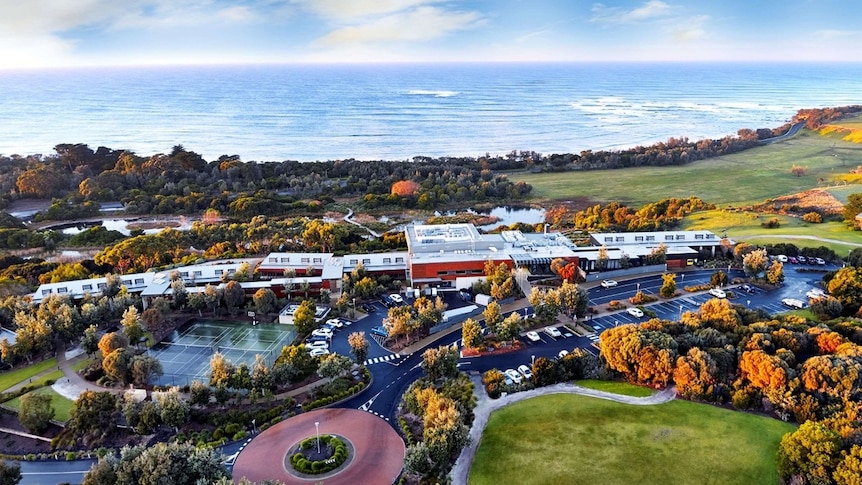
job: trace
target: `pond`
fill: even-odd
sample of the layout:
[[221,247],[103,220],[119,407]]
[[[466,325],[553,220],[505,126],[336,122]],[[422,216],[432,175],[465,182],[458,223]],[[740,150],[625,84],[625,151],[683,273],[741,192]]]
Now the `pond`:
[[492,224],[479,227],[487,228],[496,227],[502,225],[509,225],[514,223],[535,224],[543,223],[545,219],[545,209],[540,208],[503,206],[498,206],[488,211],[480,211],[479,213],[495,217],[499,220]]
[[114,230],[128,236],[133,228],[143,228],[144,234],[155,234],[166,228],[173,228],[179,230],[189,230],[193,221],[194,220],[183,217],[177,218],[153,219],[129,219],[115,218],[67,223],[53,227],[62,227],[61,232],[67,235],[76,235],[86,230],[91,227],[101,225],[109,230]]

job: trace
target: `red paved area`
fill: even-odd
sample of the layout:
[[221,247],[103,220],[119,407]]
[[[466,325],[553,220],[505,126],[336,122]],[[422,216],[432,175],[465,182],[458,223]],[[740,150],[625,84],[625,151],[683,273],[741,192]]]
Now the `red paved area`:
[[[351,484],[391,485],[401,472],[406,449],[403,441],[396,431],[382,419],[363,411],[348,409],[324,409],[304,413],[277,424],[255,437],[236,459],[233,470],[233,477],[237,479],[245,477],[255,482],[265,480],[279,480],[289,485],[298,484],[306,485],[320,483],[328,485]],[[355,448],[355,456],[346,469],[331,477],[302,479],[295,477],[287,472],[284,467],[285,455],[290,447],[305,438],[315,435],[314,421],[320,422],[320,434],[334,433],[348,438]]]

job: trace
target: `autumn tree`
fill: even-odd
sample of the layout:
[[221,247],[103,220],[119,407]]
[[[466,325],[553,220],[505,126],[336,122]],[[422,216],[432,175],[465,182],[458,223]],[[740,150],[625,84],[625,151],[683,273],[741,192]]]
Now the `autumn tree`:
[[262,314],[265,314],[273,312],[277,309],[277,299],[275,294],[270,288],[260,288],[253,294],[253,300],[256,311]]
[[797,177],[800,177],[806,174],[808,168],[794,164],[793,164],[790,169],[791,174]]
[[127,347],[129,343],[128,339],[122,334],[115,332],[109,332],[102,336],[98,343],[98,347],[104,357],[118,349]]
[[675,281],[676,275],[673,273],[666,273],[662,275],[662,285],[659,291],[660,295],[665,298],[669,298],[673,297],[676,293],[676,286]]
[[299,335],[308,335],[316,326],[316,306],[312,300],[303,300],[294,312],[293,319],[293,324],[296,328]]
[[131,381],[131,369],[132,353],[126,347],[116,349],[103,358],[102,366],[106,374],[119,383],[124,384]]
[[210,361],[210,365],[209,382],[211,387],[227,387],[229,386],[235,372],[235,368],[233,364],[220,353],[216,351],[213,355]]
[[728,281],[727,273],[721,270],[717,270],[712,273],[710,277],[710,285],[714,287],[720,287],[726,285]]
[[388,336],[395,339],[402,336],[407,337],[414,331],[420,328],[419,320],[415,317],[413,308],[409,306],[403,305],[394,307],[389,309],[387,316],[383,323],[388,333]]
[[517,312],[512,312],[509,316],[504,319],[499,325],[498,323],[497,334],[498,338],[504,341],[509,341],[514,340],[517,335],[524,329],[524,321],[522,316]]
[[766,269],[769,261],[767,253],[765,249],[756,249],[746,254],[743,258],[743,269],[746,275],[753,278],[758,278]]
[[475,320],[469,318],[462,323],[462,340],[464,347],[474,349],[483,347],[484,339],[482,334],[482,330],[480,326]]
[[484,318],[486,327],[496,334],[500,323],[503,319],[499,304],[495,301],[491,301],[483,311],[483,318]]
[[321,357],[320,363],[317,372],[320,377],[332,379],[343,375],[349,372],[353,364],[353,363],[348,357],[334,353],[330,353]]
[[136,307],[130,305],[124,312],[120,323],[123,329],[123,332],[128,339],[128,341],[138,347],[140,340],[145,336],[146,330],[142,324],[141,317]]
[[677,356],[677,342],[669,335],[662,332],[643,329],[635,325],[623,325],[605,330],[600,337],[600,355],[607,363],[608,367],[623,374],[629,381],[633,382],[663,386],[670,380],[674,362]]
[[392,184],[390,193],[399,197],[408,197],[416,195],[421,190],[421,186],[418,183],[411,180],[402,180],[396,182]]
[[684,356],[678,357],[673,373],[673,379],[677,386],[678,392],[683,396],[689,399],[700,399],[710,401],[715,398],[715,384],[717,380],[718,370],[716,363],[710,355],[699,348],[694,347]]
[[783,282],[785,278],[783,270],[783,263],[777,261],[773,261],[769,266],[766,273],[766,278],[767,282],[773,285],[777,285]]
[[457,364],[459,357],[457,346],[442,346],[435,348],[428,348],[423,354],[422,368],[428,378],[433,382],[437,381],[444,378],[452,378],[458,373]]
[[831,475],[840,459],[840,454],[843,442],[841,436],[818,421],[806,421],[794,432],[785,434],[780,443],[778,453],[778,469],[780,478],[786,483],[791,483],[795,476],[798,483],[811,483],[826,484],[833,483]]
[[838,300],[844,306],[845,312],[853,313],[857,311],[862,303],[862,273],[857,267],[848,266],[838,270],[827,285],[828,293]]

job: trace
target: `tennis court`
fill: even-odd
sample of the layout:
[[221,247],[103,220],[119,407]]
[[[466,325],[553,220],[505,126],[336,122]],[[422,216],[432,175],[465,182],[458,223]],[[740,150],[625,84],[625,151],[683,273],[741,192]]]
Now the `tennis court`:
[[209,363],[214,353],[219,352],[236,366],[244,362],[251,367],[257,354],[262,355],[269,366],[278,357],[283,346],[290,344],[295,336],[292,326],[273,324],[261,324],[253,326],[248,322],[233,322],[202,320],[196,320],[182,327],[168,338],[151,348],[148,353],[160,360],[163,368],[163,374],[155,383],[162,385],[188,385],[195,380],[208,383]]

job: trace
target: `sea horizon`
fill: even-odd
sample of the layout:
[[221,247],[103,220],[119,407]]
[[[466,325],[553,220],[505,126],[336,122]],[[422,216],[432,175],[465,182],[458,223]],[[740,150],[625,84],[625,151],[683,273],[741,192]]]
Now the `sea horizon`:
[[6,114],[0,138],[0,155],[50,154],[58,143],[76,143],[130,150],[144,156],[168,152],[177,144],[213,160],[222,155],[239,155],[243,161],[320,160],[408,160],[414,157],[473,157],[529,150],[545,154],[629,148],[684,137],[694,140],[734,135],[739,129],[775,128],[787,122],[799,109],[862,104],[862,63],[808,62],[753,63],[749,62],[518,62],[472,63],[281,63],[114,66],[0,71],[0,108]]

